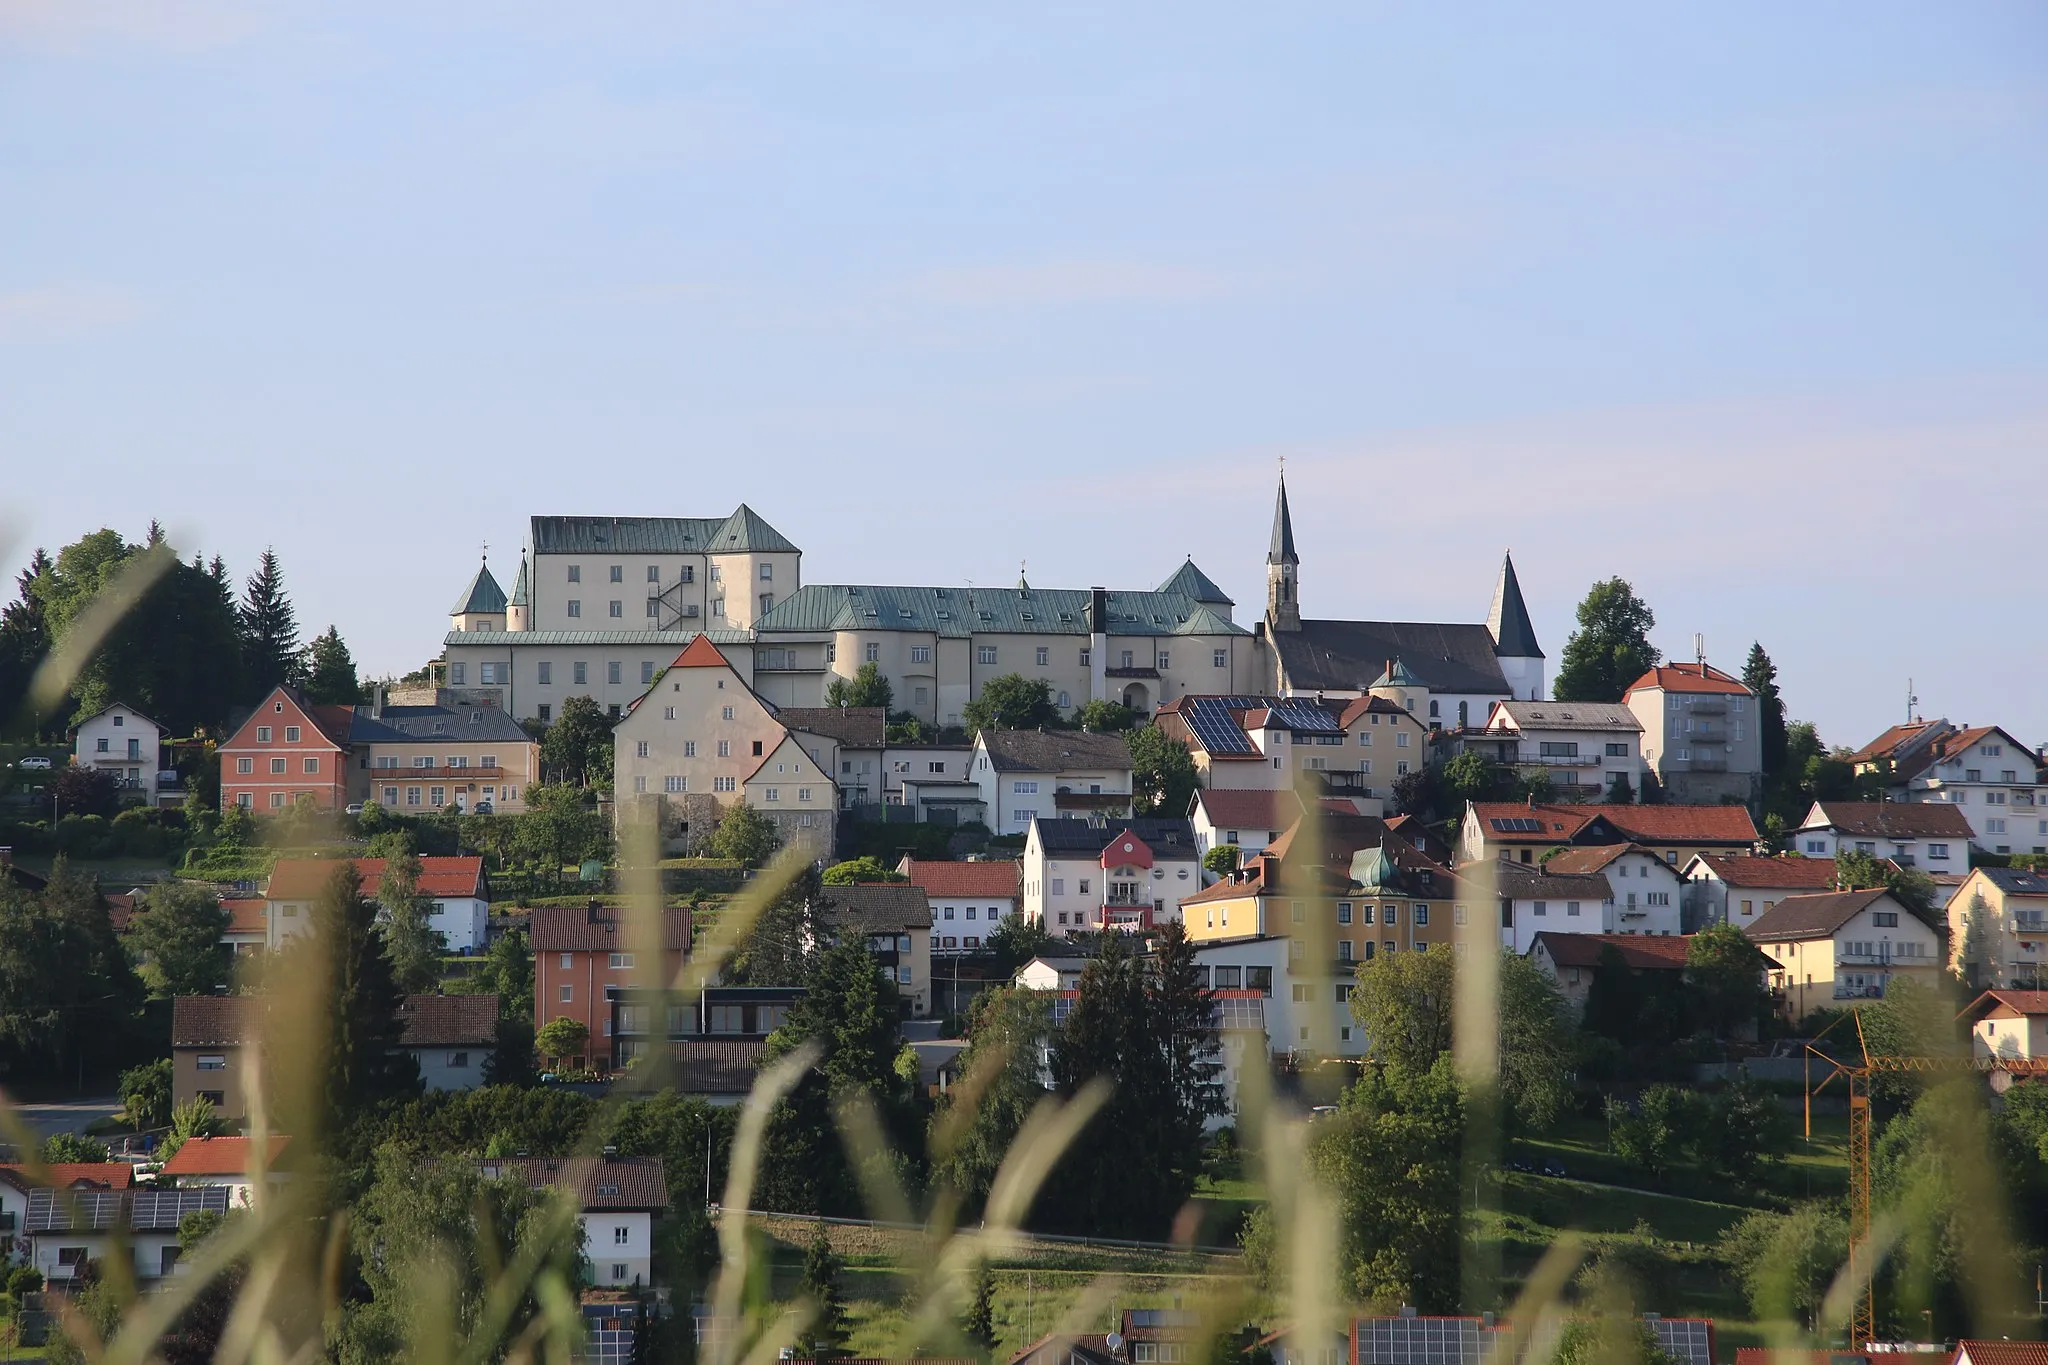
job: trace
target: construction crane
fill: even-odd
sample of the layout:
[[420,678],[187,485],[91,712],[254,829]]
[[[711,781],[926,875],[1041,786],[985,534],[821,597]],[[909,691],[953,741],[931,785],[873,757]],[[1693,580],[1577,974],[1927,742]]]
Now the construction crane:
[[[1871,1110],[1869,1087],[1872,1075],[1901,1073],[1982,1074],[2002,1071],[2010,1074],[2048,1076],[2048,1059],[2021,1059],[1996,1056],[1933,1056],[1869,1054],[1859,1011],[1848,1012],[1855,1021],[1861,1064],[1846,1062],[1821,1051],[1814,1045],[1842,1020],[1838,1018],[1806,1045],[1808,1079],[1805,1110],[1805,1136],[1812,1139],[1812,1098],[1839,1075],[1848,1089],[1849,1225],[1848,1267],[1860,1288],[1851,1304],[1849,1350],[1862,1350],[1875,1339],[1874,1265],[1870,1264],[1871,1204]],[[1818,1085],[1811,1083],[1812,1062],[1816,1057],[1831,1069]]]

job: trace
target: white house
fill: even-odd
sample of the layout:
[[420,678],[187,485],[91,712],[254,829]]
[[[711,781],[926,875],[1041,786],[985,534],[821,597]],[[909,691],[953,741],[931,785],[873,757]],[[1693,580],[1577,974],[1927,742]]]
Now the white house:
[[224,1186],[194,1189],[144,1190],[37,1189],[30,1191],[24,1225],[30,1263],[53,1285],[64,1285],[76,1277],[85,1261],[101,1262],[119,1246],[125,1243],[138,1281],[152,1281],[171,1275],[181,1254],[178,1238],[179,1222],[194,1211],[227,1212],[230,1193]]
[[[450,951],[461,953],[479,952],[486,944],[489,906],[488,880],[480,857],[429,856],[419,858],[418,894],[434,902],[428,924]],[[309,929],[311,908],[333,876],[337,859],[280,859],[274,866],[265,890],[268,947],[275,950],[291,937]],[[363,897],[376,900],[381,891],[386,859],[355,859]]]
[[33,1178],[25,1168],[16,1164],[0,1164],[0,1266],[12,1263],[17,1258],[29,1260],[29,1245],[25,1231],[31,1194],[38,1188],[97,1191],[128,1190],[133,1184],[133,1167],[127,1162],[112,1161],[81,1163],[45,1163],[40,1178]]
[[2043,781],[2041,757],[2007,730],[1997,726],[1958,727],[1943,719],[1895,726],[1850,757],[1860,772],[1882,771],[1887,775],[1894,798],[1903,802],[1948,804],[1964,812],[1979,848],[1996,853],[2048,852],[2048,782]]
[[1971,1028],[1974,1055],[1980,1058],[1995,1057],[2010,1060],[2048,1060],[2048,990],[1989,990],[1980,995],[1963,1013]]
[[1003,921],[1019,913],[1021,863],[1015,860],[963,861],[919,860],[906,855],[896,869],[925,894],[930,907],[931,951],[936,954],[978,951]]
[[[187,1138],[164,1165],[161,1175],[174,1178],[178,1189],[220,1188],[227,1191],[230,1208],[252,1208],[256,1189],[250,1171],[255,1150],[253,1139],[246,1137]],[[290,1139],[284,1135],[272,1135],[268,1141],[265,1174],[266,1184],[275,1185],[287,1177],[276,1166]]]
[[1180,919],[1182,900],[1202,889],[1200,858],[1189,821],[1142,817],[1097,823],[1078,819],[1036,819],[1027,833],[1022,870],[1023,913],[1029,921],[1041,923],[1054,935],[1105,928],[1136,929],[1155,927]]
[[1835,859],[1822,857],[1696,854],[1680,873],[1685,881],[1685,921],[1691,929],[1725,921],[1744,929],[1786,897],[1834,889],[1836,874]]
[[1257,855],[1302,817],[1301,799],[1290,789],[1199,789],[1191,800],[1189,813],[1198,855],[1204,858],[1216,846],[1228,845],[1238,847],[1242,859]]
[[652,1284],[654,1223],[670,1206],[661,1157],[596,1157],[544,1158],[488,1158],[478,1168],[487,1179],[518,1179],[532,1186],[568,1189],[578,1201],[584,1253],[592,1285],[604,1287]]
[[1973,831],[1963,811],[1956,806],[1932,803],[1817,801],[1790,837],[1796,852],[1811,858],[1834,858],[1847,850],[1932,872],[1967,872]]
[[1632,793],[1640,782],[1642,723],[1628,705],[1614,703],[1504,700],[1495,703],[1480,734],[1466,736],[1462,747],[1510,767],[1526,778],[1541,774],[1562,794],[1605,799],[1618,778],[1626,778]]
[[1637,842],[1619,844],[1587,845],[1566,849],[1543,861],[1543,871],[1555,875],[1604,875],[1611,885],[1613,904],[1608,933],[1666,936],[1682,933],[1684,881],[1677,870],[1655,851]]
[[498,995],[408,995],[401,1009],[401,1046],[416,1058],[425,1089],[451,1091],[475,1088],[483,1084],[485,1067],[495,1050],[500,1003]]
[[1132,765],[1129,748],[1121,736],[1080,731],[984,730],[978,734],[967,778],[979,788],[989,828],[998,835],[1027,833],[1033,821],[1082,814],[1128,817],[1131,813]]
[[1605,875],[1552,873],[1545,869],[1504,862],[1496,869],[1500,907],[1500,937],[1502,946],[1521,956],[1527,954],[1539,934],[1616,932],[1607,926],[1614,914],[1612,889]]
[[[74,764],[81,768],[94,769],[107,773],[120,789],[141,792],[146,800],[153,800],[160,768],[162,727],[132,707],[117,701],[77,725],[74,746]],[[182,791],[175,794],[182,801]]]

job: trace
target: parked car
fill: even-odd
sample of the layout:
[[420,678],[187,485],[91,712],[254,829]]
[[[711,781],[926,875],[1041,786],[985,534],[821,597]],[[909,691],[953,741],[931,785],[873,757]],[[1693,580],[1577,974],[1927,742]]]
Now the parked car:
[[1565,1166],[1559,1161],[1552,1159],[1544,1162],[1542,1168],[1542,1172],[1545,1176],[1563,1178],[1567,1173]]
[[363,813],[364,807],[362,803],[354,803],[345,806],[345,814],[352,816],[359,816]]
[[486,800],[477,803],[472,809],[472,814],[487,815],[494,813],[494,807],[492,801]]
[[52,760],[45,756],[36,755],[23,758],[18,765],[21,769],[36,771],[48,771],[52,769]]

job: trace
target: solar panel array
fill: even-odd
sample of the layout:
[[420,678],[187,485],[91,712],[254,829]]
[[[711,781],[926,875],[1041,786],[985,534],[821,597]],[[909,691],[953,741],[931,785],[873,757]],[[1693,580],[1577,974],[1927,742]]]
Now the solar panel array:
[[1489,822],[1497,833],[1540,833],[1543,829],[1543,821],[1528,817],[1511,817],[1509,818],[1493,818]]
[[120,1193],[106,1190],[60,1190],[37,1189],[30,1192],[23,1230],[27,1233],[79,1230],[104,1230],[112,1227],[120,1212],[122,1197]]
[[1232,713],[1264,708],[1284,727],[1301,733],[1342,734],[1334,714],[1312,698],[1269,697],[1252,695],[1187,698],[1180,713],[1210,754],[1249,754],[1258,752]]
[[1192,1312],[1158,1309],[1136,1309],[1129,1312],[1129,1323],[1134,1328],[1156,1328],[1191,1327],[1200,1325],[1200,1316]]
[[1215,1027],[1221,1030],[1247,1030],[1264,1031],[1264,1001],[1260,999],[1225,998],[1214,1001]]
[[1490,1354],[1492,1344],[1478,1319],[1469,1318],[1416,1317],[1360,1319],[1357,1332],[1359,1365],[1484,1365]]
[[1651,1324],[1659,1344],[1667,1353],[1689,1365],[1713,1365],[1714,1358],[1711,1323],[1704,1319],[1665,1319],[1657,1320]]
[[130,1225],[133,1230],[175,1230],[186,1215],[202,1211],[225,1213],[229,1207],[229,1191],[225,1186],[166,1190],[140,1190],[134,1193]]

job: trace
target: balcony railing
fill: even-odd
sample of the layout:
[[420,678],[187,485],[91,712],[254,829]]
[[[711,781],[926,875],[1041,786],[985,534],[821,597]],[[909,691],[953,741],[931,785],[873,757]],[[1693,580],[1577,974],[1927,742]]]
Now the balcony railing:
[[1560,755],[1530,754],[1525,752],[1512,761],[1520,765],[1548,766],[1578,768],[1598,768],[1602,762],[1602,755],[1595,753]]
[[1882,999],[1885,992],[1885,983],[1877,983],[1854,986],[1837,983],[1832,992],[1833,998],[1839,1000],[1866,999]]
[[1694,772],[1727,772],[1728,762],[1725,756],[1716,754],[1711,756],[1696,756],[1685,764],[1688,770]]
[[484,766],[478,765],[459,767],[440,766],[429,768],[374,768],[369,772],[373,781],[381,783],[432,781],[437,782],[478,780],[483,781],[497,781],[505,777],[505,770],[499,765]]
[[1106,909],[1135,909],[1150,910],[1163,907],[1163,901],[1156,901],[1149,897],[1135,897],[1118,894],[1107,895],[1102,904]]
[[2023,934],[2048,934],[2048,912],[2032,911],[2016,911],[2014,915],[2014,931]]
[[1728,707],[1723,697],[1702,695],[1693,698],[1692,702],[1686,709],[1691,715],[1724,715]]

